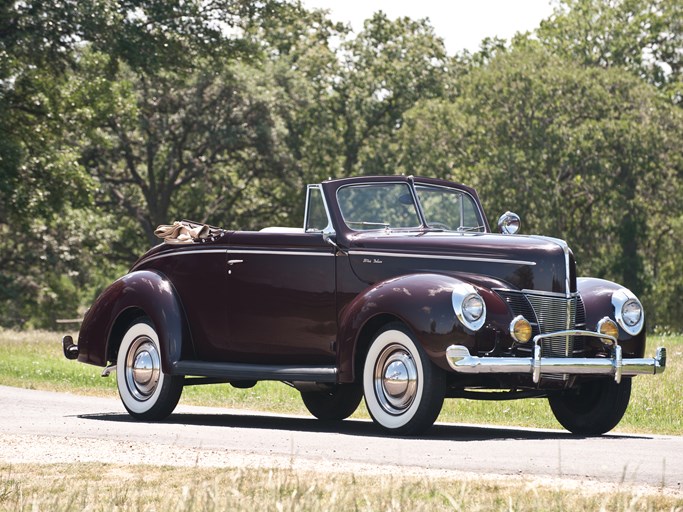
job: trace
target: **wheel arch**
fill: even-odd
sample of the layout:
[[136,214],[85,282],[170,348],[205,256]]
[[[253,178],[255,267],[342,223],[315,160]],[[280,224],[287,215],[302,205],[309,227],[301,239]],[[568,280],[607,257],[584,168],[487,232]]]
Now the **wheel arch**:
[[[602,279],[589,277],[578,277],[577,282],[577,290],[581,296],[584,306],[586,318],[586,329],[595,330],[598,320],[607,317],[616,322],[614,306],[612,304],[612,293],[624,287],[614,282]],[[637,335],[633,336],[624,331],[620,325],[619,330],[619,343],[622,347],[625,357],[644,357],[646,342],[646,321],[642,329]],[[647,320],[647,311],[644,316]]]
[[141,317],[149,317],[159,337],[163,371],[172,374],[174,363],[193,353],[192,338],[180,298],[169,279],[159,272],[144,270],[129,273],[118,280],[103,292],[86,315],[79,334],[79,360],[104,367],[109,361],[115,361],[121,339],[126,330],[135,319]]
[[340,314],[339,351],[338,355],[339,381],[343,383],[357,382],[361,373],[365,355],[372,340],[382,327],[388,323],[398,321],[406,326],[433,362],[442,368],[448,370],[445,354],[449,344],[457,343],[476,349],[475,333],[467,330],[457,319],[452,304],[452,294],[453,286],[464,282],[453,277],[437,274],[409,274],[377,283],[355,297]]

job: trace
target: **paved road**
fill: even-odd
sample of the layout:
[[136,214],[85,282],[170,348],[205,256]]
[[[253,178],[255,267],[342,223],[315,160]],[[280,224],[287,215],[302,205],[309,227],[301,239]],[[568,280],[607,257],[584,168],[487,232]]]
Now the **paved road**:
[[0,386],[0,463],[91,461],[211,466],[239,466],[292,467],[321,470],[372,471],[427,474],[488,474],[588,481],[661,487],[680,493],[683,488],[683,437],[646,435],[608,435],[597,438],[578,438],[563,431],[492,427],[456,424],[438,424],[419,438],[400,438],[383,435],[370,421],[350,421],[330,426],[312,418],[272,415],[236,410],[182,406],[166,421],[161,423],[139,423],[129,417],[118,400],[20,389]]

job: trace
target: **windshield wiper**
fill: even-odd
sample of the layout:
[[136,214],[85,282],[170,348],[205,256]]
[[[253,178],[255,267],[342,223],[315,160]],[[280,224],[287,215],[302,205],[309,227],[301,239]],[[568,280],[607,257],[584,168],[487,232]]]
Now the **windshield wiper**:
[[459,232],[465,232],[480,231],[486,228],[482,225],[479,226],[474,226],[468,227],[462,226],[458,227],[456,231]]
[[347,224],[352,225],[371,226],[387,228],[391,228],[389,223],[379,222],[357,221],[346,221]]

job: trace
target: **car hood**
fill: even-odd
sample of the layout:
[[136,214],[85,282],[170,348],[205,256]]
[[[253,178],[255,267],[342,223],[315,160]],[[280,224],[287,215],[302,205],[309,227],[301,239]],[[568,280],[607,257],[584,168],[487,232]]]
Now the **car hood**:
[[520,235],[502,235],[486,233],[467,234],[440,232],[373,232],[356,233],[349,238],[349,258],[355,274],[365,282],[372,283],[398,275],[419,272],[432,272],[456,275],[473,283],[489,286],[492,282],[504,287],[560,293],[564,294],[576,291],[575,261],[571,252],[564,241],[548,237]]

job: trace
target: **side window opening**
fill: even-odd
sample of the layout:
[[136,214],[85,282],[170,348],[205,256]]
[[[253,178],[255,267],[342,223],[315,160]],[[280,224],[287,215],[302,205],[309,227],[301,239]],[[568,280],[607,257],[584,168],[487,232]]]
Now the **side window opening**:
[[307,190],[307,199],[304,226],[305,232],[324,232],[330,225],[330,223],[325,206],[320,187],[316,185],[310,185]]

